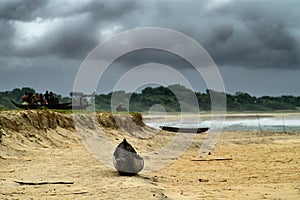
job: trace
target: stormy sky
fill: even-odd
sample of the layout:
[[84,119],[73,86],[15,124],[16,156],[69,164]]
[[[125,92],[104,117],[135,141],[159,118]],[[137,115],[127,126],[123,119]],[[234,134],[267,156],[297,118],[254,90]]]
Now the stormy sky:
[[[205,48],[220,70],[227,93],[234,93],[238,91],[246,92],[256,96],[269,95],[300,95],[300,1],[294,0],[191,0],[183,1],[178,0],[114,1],[105,0],[95,1],[86,0],[82,1],[60,0],[0,0],[0,91],[10,90],[17,87],[32,87],[41,92],[49,90],[66,95],[72,90],[76,74],[82,62],[92,49],[102,41],[117,33],[135,28],[152,27],[160,27],[172,29],[183,33],[197,41]],[[98,92],[109,92],[120,75],[134,66],[149,63],[159,63],[173,67],[188,76],[192,73],[192,67],[182,59],[167,52],[146,49],[130,53],[121,57],[110,66],[110,72],[101,84],[101,88]],[[207,89],[204,83],[194,89],[201,91]]]

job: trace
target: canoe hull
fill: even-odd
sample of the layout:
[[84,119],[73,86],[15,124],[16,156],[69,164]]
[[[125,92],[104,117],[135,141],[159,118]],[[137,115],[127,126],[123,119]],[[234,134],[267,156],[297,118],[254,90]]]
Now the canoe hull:
[[134,148],[124,139],[118,146],[114,152],[113,157],[113,164],[116,169],[119,173],[121,175],[130,175],[128,176],[134,175],[138,173],[143,169],[144,165],[144,159],[138,155]]
[[11,101],[13,105],[19,108],[24,109],[38,109],[44,107],[48,108],[49,109],[58,109],[62,110],[79,109],[86,109],[87,106],[72,106],[72,104],[71,102],[67,103],[54,104],[40,105],[31,104],[25,105],[17,103],[13,101]]
[[119,158],[115,158],[114,156],[113,162],[114,166],[117,170],[120,175],[129,176],[130,176],[134,175],[138,173],[143,169],[144,165],[144,160],[140,157],[135,157]]
[[161,129],[167,131],[174,132],[189,133],[201,133],[205,132],[209,130],[210,129],[206,127],[204,128],[182,128],[176,127],[164,126],[160,126]]

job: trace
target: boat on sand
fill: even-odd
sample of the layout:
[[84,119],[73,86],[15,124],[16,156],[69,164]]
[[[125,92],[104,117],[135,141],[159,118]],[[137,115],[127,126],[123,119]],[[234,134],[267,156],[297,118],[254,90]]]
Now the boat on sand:
[[113,154],[113,163],[115,168],[116,168],[120,175],[134,175],[138,173],[142,170],[144,166],[144,162],[143,158],[139,156],[135,150],[126,140],[127,139],[123,139],[123,140],[117,147]]

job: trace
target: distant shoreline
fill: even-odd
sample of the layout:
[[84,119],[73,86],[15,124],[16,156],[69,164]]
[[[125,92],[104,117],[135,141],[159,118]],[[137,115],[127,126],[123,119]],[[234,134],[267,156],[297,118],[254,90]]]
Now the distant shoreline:
[[[257,116],[260,117],[278,117],[283,116],[296,117],[300,117],[300,113],[298,112],[256,112],[258,113],[252,112],[254,113],[250,112],[245,113],[243,112],[229,112],[231,113],[227,113],[224,115],[218,115],[221,117],[225,116],[227,119],[242,118],[257,118]],[[142,113],[144,121],[145,120],[153,119],[157,119],[166,118],[163,116],[167,116],[167,118],[178,118],[181,114],[176,112],[177,113],[171,113],[167,112],[166,115],[157,113],[153,115],[150,118],[150,115],[146,113]],[[209,113],[201,113],[197,114],[193,113],[181,113],[183,114],[181,115],[185,115],[191,117],[210,118],[212,115]],[[217,115],[216,115],[214,116],[219,116]]]

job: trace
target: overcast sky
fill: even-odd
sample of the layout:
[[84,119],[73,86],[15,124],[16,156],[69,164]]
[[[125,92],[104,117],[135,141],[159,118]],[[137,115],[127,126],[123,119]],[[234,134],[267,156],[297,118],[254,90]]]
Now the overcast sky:
[[[18,87],[32,87],[41,92],[49,90],[66,95],[72,90],[75,77],[80,65],[91,50],[102,41],[114,34],[134,28],[150,27],[162,27],[179,31],[194,39],[204,47],[215,62],[221,72],[227,93],[242,91],[258,96],[267,95],[300,95],[300,0],[282,0],[209,0],[181,1],[177,0],[143,1],[105,1],[29,0],[25,1],[11,0],[0,0],[0,91],[9,90]],[[147,50],[138,52],[134,52],[120,59],[110,67],[111,71],[124,72],[134,66],[151,62],[160,63],[171,66],[188,74],[188,64],[173,55],[156,51]],[[109,92],[116,80],[110,74],[105,79],[100,92]],[[196,90],[206,90],[205,85],[199,85]]]

